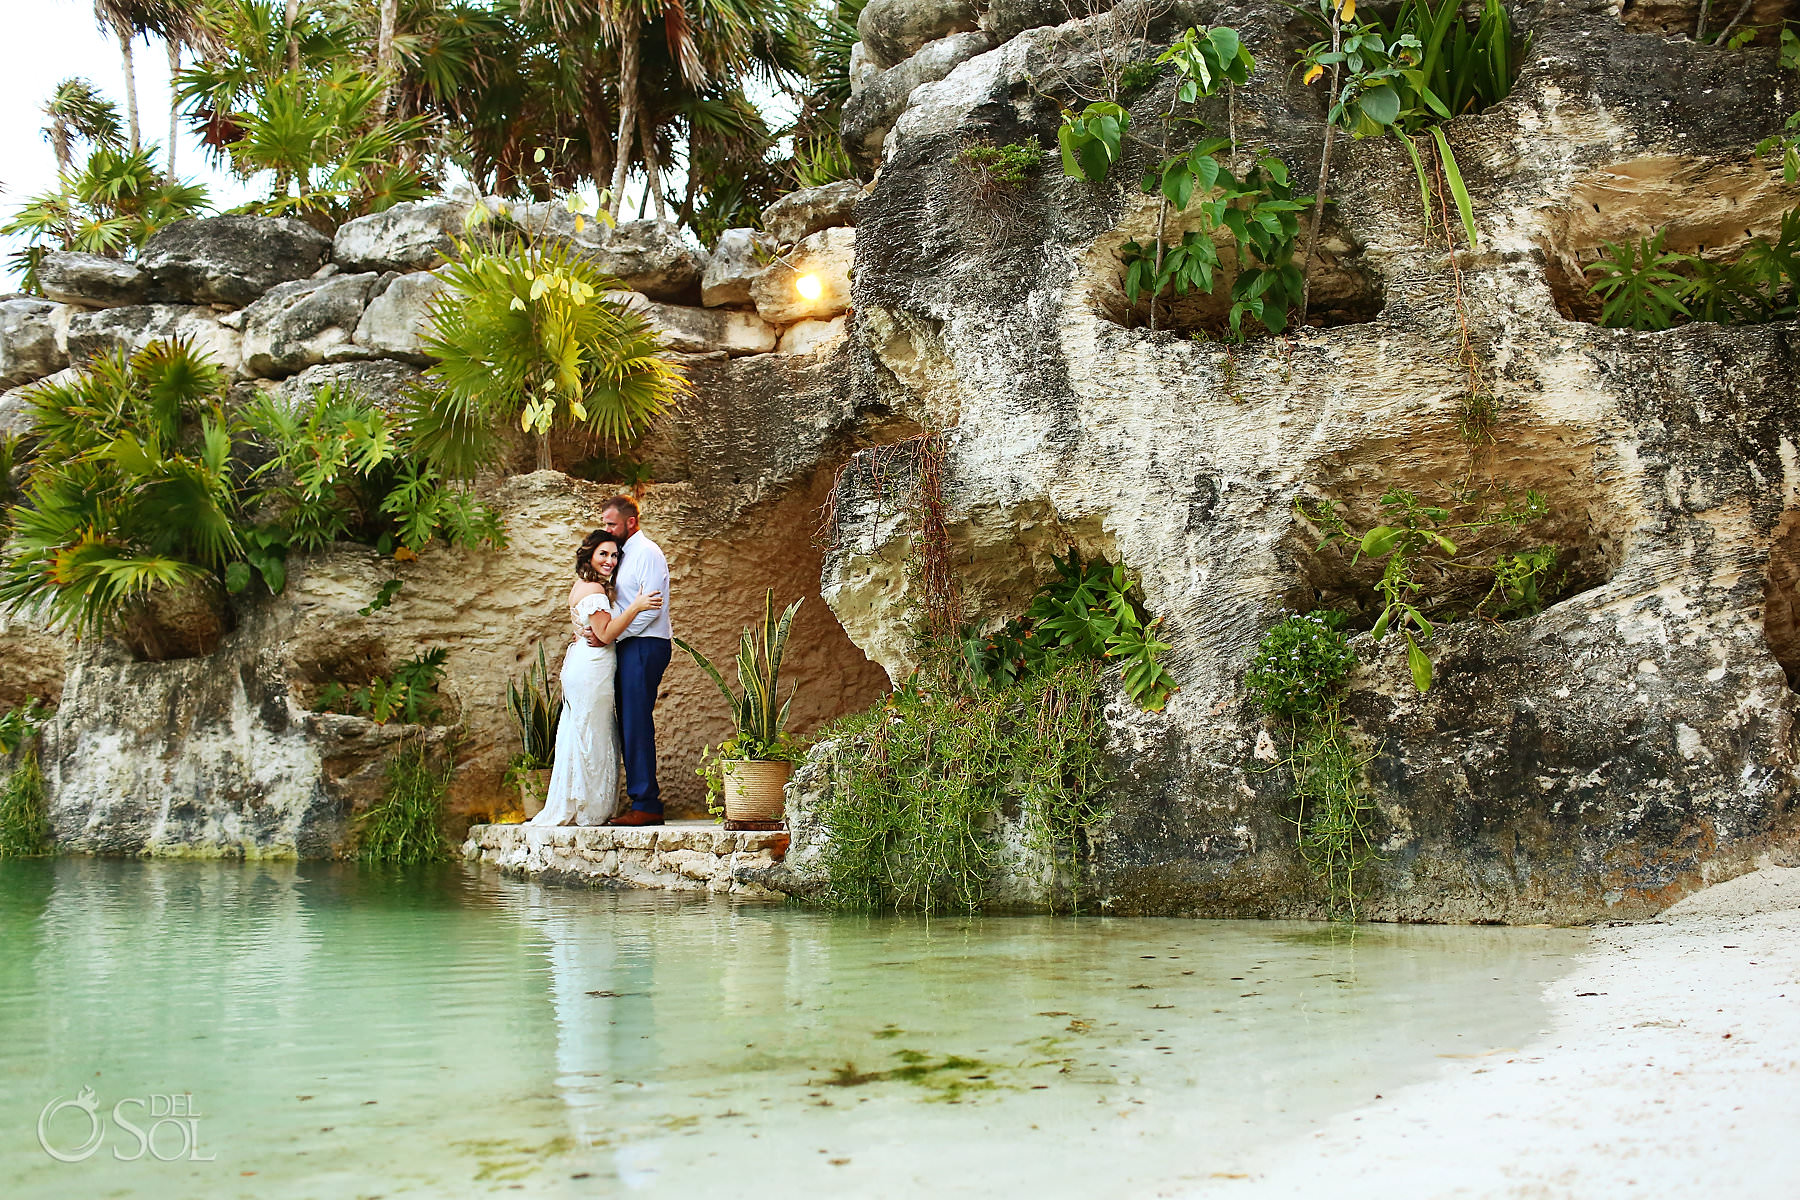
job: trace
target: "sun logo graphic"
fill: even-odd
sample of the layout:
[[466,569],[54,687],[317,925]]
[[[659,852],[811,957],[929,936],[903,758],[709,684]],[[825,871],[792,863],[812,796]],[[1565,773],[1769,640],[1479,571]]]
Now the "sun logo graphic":
[[[91,1156],[99,1147],[104,1137],[104,1122],[98,1112],[98,1103],[95,1092],[88,1086],[83,1086],[76,1098],[52,1100],[41,1112],[37,1124],[37,1134],[40,1145],[48,1155],[61,1162],[80,1162]],[[52,1141],[51,1127],[57,1115],[66,1109],[72,1109],[84,1116],[87,1123],[85,1140],[73,1151],[61,1149]],[[71,1123],[65,1120],[65,1127]]]
[[[59,1162],[76,1163],[92,1157],[105,1141],[108,1123],[136,1143],[135,1149],[116,1143],[111,1154],[119,1161],[136,1161],[147,1155],[159,1162],[187,1161],[210,1162],[217,1156],[201,1153],[198,1124],[201,1115],[195,1111],[191,1093],[174,1093],[122,1098],[104,1115],[92,1087],[84,1085],[75,1098],[55,1098],[42,1109],[37,1124],[38,1143],[48,1155]],[[150,1118],[146,1125],[136,1124],[130,1117]]]

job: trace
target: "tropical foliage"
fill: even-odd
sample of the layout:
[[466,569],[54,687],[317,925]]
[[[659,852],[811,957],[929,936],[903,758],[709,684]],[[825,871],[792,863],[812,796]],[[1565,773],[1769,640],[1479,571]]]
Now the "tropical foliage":
[[1091,832],[1104,816],[1104,696],[1099,665],[1091,660],[1066,660],[1052,670],[970,694],[920,677],[877,704],[834,725],[820,739],[831,782],[816,811],[824,829],[828,900],[844,907],[974,912],[987,900],[1002,852],[1001,834],[1007,817],[1016,815],[1031,845],[1052,869],[1058,909],[1079,909],[1086,892],[1081,866]]
[[82,169],[61,174],[56,189],[30,198],[0,229],[0,234],[23,236],[25,246],[8,256],[9,267],[19,273],[24,291],[42,292],[36,269],[45,255],[55,250],[73,250],[119,258],[137,249],[159,228],[207,210],[207,194],[200,185],[170,181],[156,165],[154,145],[133,151],[104,140],[95,145]]
[[615,446],[631,439],[654,417],[688,393],[686,380],[641,316],[607,297],[620,287],[585,258],[571,255],[565,247],[537,245],[508,234],[492,244],[473,243],[441,274],[450,286],[433,299],[426,350],[440,361],[432,366],[408,416],[415,444],[430,461],[463,476],[497,455],[496,426],[512,421],[538,438],[540,468],[549,466],[548,434],[555,428],[580,428]]
[[454,764],[446,753],[435,752],[421,739],[408,739],[389,753],[382,798],[356,819],[359,858],[367,863],[395,866],[416,866],[449,859],[455,847],[444,828],[444,798],[454,774]]
[[1618,328],[1661,330],[1690,319],[1740,325],[1793,319],[1800,310],[1800,208],[1785,213],[1775,240],[1755,236],[1735,257],[1719,260],[1665,249],[1666,229],[1633,242],[1607,243],[1599,259],[1588,267],[1590,292],[1601,301],[1600,324]]
[[771,587],[765,594],[765,612],[759,625],[744,629],[735,662],[741,697],[733,692],[718,669],[699,651],[680,638],[673,639],[715,683],[732,709],[735,747],[738,757],[749,759],[783,758],[786,727],[796,688],[784,703],[780,698],[780,673],[792,625],[801,603],[798,599],[777,615]]
[[158,342],[131,356],[118,352],[97,357],[72,381],[40,384],[29,395],[32,440],[21,459],[27,475],[17,501],[4,510],[12,534],[0,559],[0,600],[37,610],[78,631],[107,632],[145,603],[152,591],[212,583],[236,593],[259,581],[271,592],[284,589],[288,550],[317,548],[337,539],[364,540],[401,560],[413,558],[436,536],[467,547],[503,545],[499,516],[443,477],[432,461],[367,401],[330,388],[319,390],[309,407],[291,411],[268,397],[249,404],[236,419],[226,414],[224,373],[186,342]]
[[9,774],[0,783],[0,859],[38,856],[47,852],[50,834],[44,781],[36,750],[29,747],[22,753]]
[[1119,663],[1126,694],[1145,711],[1160,711],[1178,688],[1160,658],[1171,647],[1157,637],[1162,618],[1149,618],[1123,567],[1098,558],[1085,564],[1073,548],[1066,559],[1055,559],[1057,575],[1037,593],[1023,617],[1013,618],[992,633],[965,632],[959,651],[971,682],[980,687],[1003,686],[1056,671],[1076,660]]
[[322,688],[314,706],[316,711],[350,714],[368,717],[378,725],[398,720],[410,725],[436,720],[441,710],[437,691],[446,665],[447,649],[438,647],[426,650],[398,664],[389,676],[377,676],[358,686],[349,686],[339,681],[331,681]]
[[542,770],[552,767],[556,740],[563,708],[559,682],[549,669],[544,650],[540,644],[535,665],[528,670],[521,681],[507,683],[507,710],[521,739],[521,752],[513,765],[522,770]]
[[[1352,546],[1351,565],[1365,558],[1382,562],[1382,573],[1374,586],[1378,605],[1371,635],[1379,643],[1389,632],[1399,632],[1406,646],[1408,667],[1417,690],[1425,693],[1433,685],[1434,667],[1424,647],[1434,634],[1435,620],[1454,620],[1473,616],[1503,619],[1539,612],[1546,602],[1545,592],[1560,559],[1553,546],[1504,547],[1490,556],[1463,550],[1455,539],[1481,534],[1500,535],[1504,542],[1517,542],[1521,531],[1550,515],[1547,499],[1536,490],[1495,504],[1493,495],[1466,495],[1451,505],[1426,504],[1411,490],[1395,487],[1380,498],[1385,521],[1357,534],[1332,504],[1298,502],[1298,513],[1319,532],[1319,548]],[[1486,581],[1486,591],[1468,584]]]

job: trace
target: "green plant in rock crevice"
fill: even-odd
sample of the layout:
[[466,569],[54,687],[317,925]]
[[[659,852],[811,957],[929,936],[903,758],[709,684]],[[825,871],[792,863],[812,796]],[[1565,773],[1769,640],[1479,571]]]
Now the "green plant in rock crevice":
[[1590,292],[1601,300],[1601,325],[1645,331],[1666,330],[1687,319],[1732,324],[1757,324],[1793,318],[1800,309],[1800,211],[1799,207],[1784,214],[1775,241],[1756,236],[1733,258],[1717,261],[1665,249],[1666,228],[1634,242],[1608,243],[1599,259],[1587,268]]
[[831,780],[818,815],[825,829],[831,903],[848,907],[975,911],[985,902],[1002,850],[1002,824],[1008,813],[1017,813],[1030,844],[1054,867],[1054,885],[1076,909],[1081,903],[1080,844],[1104,813],[1100,672],[1093,662],[1072,662],[1046,675],[967,694],[945,679],[917,679],[876,706],[838,722],[823,738]]
[[397,665],[390,676],[373,678],[366,685],[352,688],[338,681],[329,682],[321,691],[314,707],[316,711],[366,716],[379,725],[398,719],[407,724],[415,724],[437,720],[441,712],[438,696],[438,687],[445,669],[448,651],[443,646],[423,651]]
[[395,746],[388,754],[383,796],[355,820],[359,858],[366,863],[412,866],[447,860],[455,848],[444,828],[444,798],[454,774],[454,763],[447,754],[435,753],[421,740],[411,739]]
[[1287,745],[1278,767],[1289,773],[1298,847],[1303,859],[1325,886],[1333,916],[1356,920],[1358,909],[1357,873],[1374,857],[1370,830],[1375,808],[1365,771],[1374,754],[1360,754],[1341,713],[1339,691],[1356,661],[1346,639],[1344,614],[1329,609],[1288,617],[1271,628],[1260,643],[1245,676],[1245,689],[1250,701],[1282,725]]
[[20,754],[12,771],[0,784],[0,859],[38,856],[47,853],[50,833],[42,773],[35,748],[27,747]]
[[1433,664],[1423,647],[1436,629],[1430,614],[1443,611],[1430,585],[1455,572],[1483,573],[1490,577],[1486,593],[1466,615],[1475,615],[1516,616],[1539,610],[1543,603],[1540,586],[1558,564],[1556,549],[1544,545],[1521,552],[1500,551],[1491,560],[1462,552],[1450,534],[1460,537],[1492,529],[1520,529],[1549,515],[1548,502],[1542,494],[1532,490],[1521,500],[1510,499],[1496,508],[1477,495],[1462,497],[1456,509],[1422,502],[1414,491],[1395,487],[1380,499],[1387,521],[1357,535],[1330,502],[1295,501],[1299,515],[1321,531],[1317,546],[1354,545],[1352,564],[1365,557],[1383,561],[1383,570],[1375,588],[1381,606],[1370,636],[1380,642],[1389,631],[1398,631],[1406,642],[1408,666],[1416,688],[1423,694],[1433,685]]

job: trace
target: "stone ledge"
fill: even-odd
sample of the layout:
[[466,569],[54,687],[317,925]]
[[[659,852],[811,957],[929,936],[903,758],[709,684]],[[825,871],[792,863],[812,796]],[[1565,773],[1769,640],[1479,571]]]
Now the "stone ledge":
[[704,892],[762,899],[782,899],[784,894],[771,888],[763,881],[787,852],[790,837],[786,832],[730,831],[705,822],[679,822],[659,827],[639,828],[585,827],[534,827],[518,824],[472,826],[462,852],[466,860],[491,864],[504,872],[556,883],[596,886],[622,886],[677,891]]

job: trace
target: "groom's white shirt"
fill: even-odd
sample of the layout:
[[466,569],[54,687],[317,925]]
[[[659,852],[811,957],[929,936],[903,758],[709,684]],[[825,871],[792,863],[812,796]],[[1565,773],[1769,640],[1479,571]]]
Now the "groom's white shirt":
[[643,591],[662,592],[663,608],[640,612],[620,635],[620,639],[643,636],[671,639],[672,635],[669,615],[670,603],[669,570],[663,551],[641,531],[636,532],[624,543],[616,588],[617,611],[624,611]]

